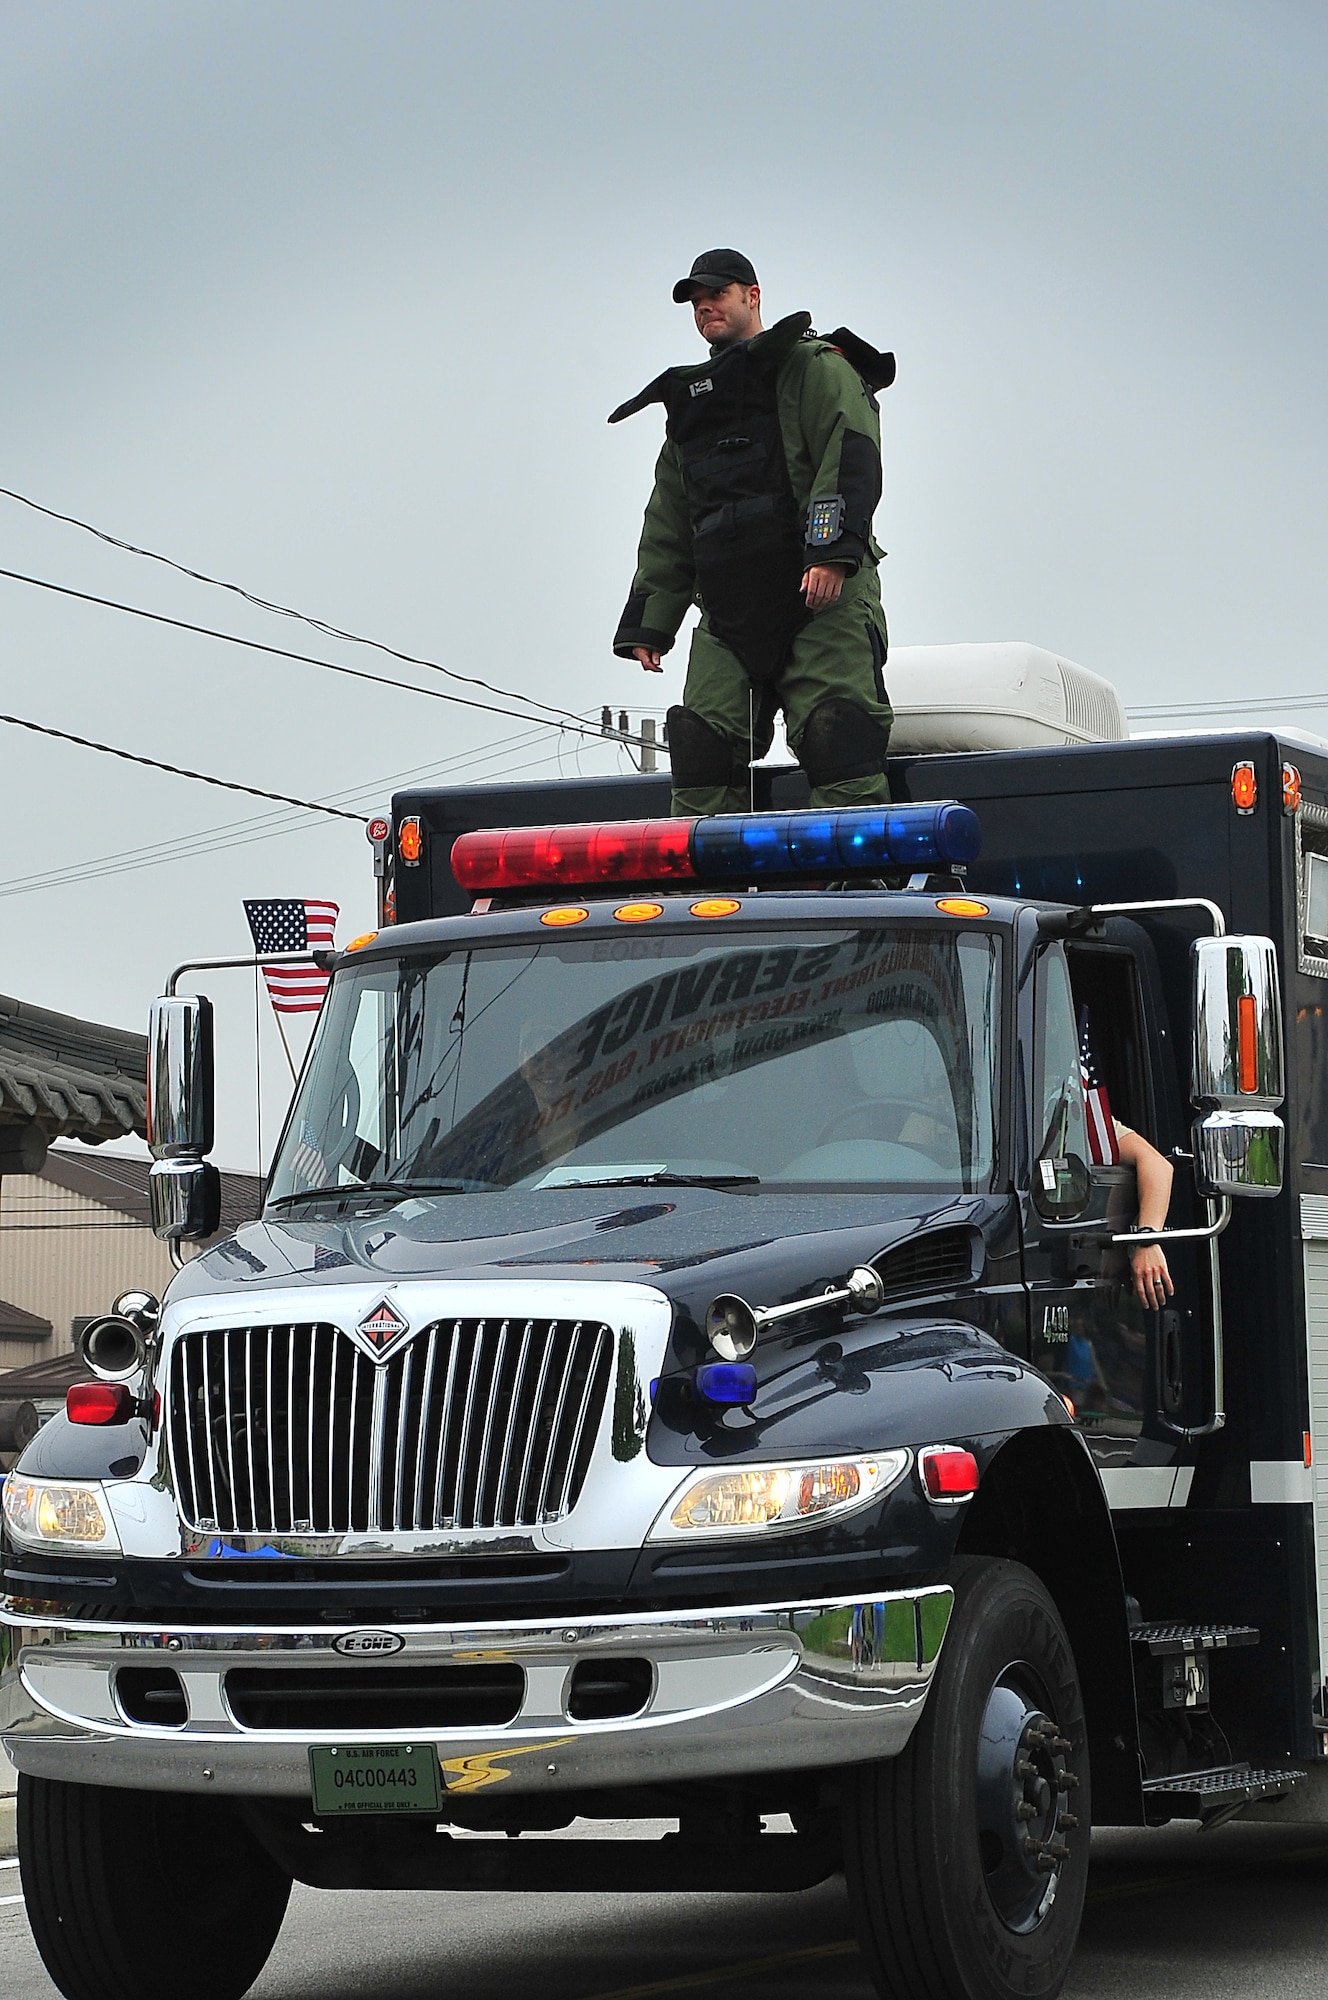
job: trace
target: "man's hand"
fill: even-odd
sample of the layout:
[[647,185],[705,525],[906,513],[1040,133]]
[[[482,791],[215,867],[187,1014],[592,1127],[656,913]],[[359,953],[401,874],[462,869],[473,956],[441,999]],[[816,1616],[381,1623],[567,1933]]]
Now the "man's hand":
[[659,673],[663,671],[662,656],[659,650],[643,647],[635,647],[632,654],[646,672]]
[[802,589],[808,609],[814,613],[829,607],[839,598],[843,585],[845,572],[841,565],[825,564],[810,567],[805,571],[802,582]]
[[1174,1289],[1164,1252],[1159,1244],[1140,1246],[1130,1251],[1134,1288],[1141,1305],[1148,1311],[1162,1308],[1166,1298],[1173,1295]]

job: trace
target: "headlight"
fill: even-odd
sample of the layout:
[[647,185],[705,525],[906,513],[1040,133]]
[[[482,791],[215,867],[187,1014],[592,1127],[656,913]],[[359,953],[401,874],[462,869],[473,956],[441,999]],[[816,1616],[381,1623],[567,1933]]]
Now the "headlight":
[[897,1450],[866,1458],[790,1464],[749,1466],[700,1474],[689,1482],[654,1523],[649,1539],[655,1541],[697,1534],[719,1535],[792,1529],[813,1525],[863,1506],[895,1483],[908,1467],[910,1452]]
[[100,1484],[27,1480],[11,1474],[5,1483],[3,1504],[6,1523],[15,1540],[31,1546],[52,1546],[120,1553],[119,1538],[103,1500]]

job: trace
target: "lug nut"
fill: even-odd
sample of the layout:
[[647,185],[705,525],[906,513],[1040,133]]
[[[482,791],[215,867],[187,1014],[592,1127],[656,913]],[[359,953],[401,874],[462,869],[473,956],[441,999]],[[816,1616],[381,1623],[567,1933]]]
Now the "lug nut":
[[1016,1805],[1015,1814],[1017,1821],[1028,1821],[1034,1819],[1037,1815],[1037,1807],[1025,1801],[1021,1801]]
[[1063,1812],[1059,1815],[1058,1822],[1059,1827],[1066,1830],[1072,1830],[1077,1829],[1079,1822],[1076,1815],[1068,1812]]
[[1022,1777],[1035,1777],[1039,1774],[1036,1764],[1027,1758],[1021,1758],[1016,1763],[1015,1768],[1016,1774]]
[[1056,1790],[1062,1793],[1077,1788],[1080,1782],[1079,1777],[1072,1772],[1062,1771],[1056,1777]]

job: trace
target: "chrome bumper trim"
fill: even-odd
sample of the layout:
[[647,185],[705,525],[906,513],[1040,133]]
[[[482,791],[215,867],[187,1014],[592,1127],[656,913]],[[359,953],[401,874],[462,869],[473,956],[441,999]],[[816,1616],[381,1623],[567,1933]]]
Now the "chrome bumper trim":
[[[237,1667],[352,1668],[335,1647],[348,1628],[171,1628],[21,1618],[0,1603],[0,1618],[13,1631],[14,1661],[0,1681],[0,1738],[18,1769],[31,1775],[136,1788],[309,1798],[308,1747],[317,1743],[435,1741],[447,1791],[469,1792],[504,1782],[512,1792],[600,1788],[838,1765],[890,1757],[904,1747],[922,1709],[952,1607],[953,1592],[943,1584],[876,1597],[517,1623],[380,1627],[403,1644],[377,1667],[473,1664],[477,1654],[522,1667],[525,1687],[519,1713],[507,1726],[453,1729],[292,1731],[247,1729],[236,1722],[226,1699],[225,1674]],[[606,1721],[573,1722],[565,1704],[577,1662],[625,1656],[650,1661],[652,1693],[640,1714]],[[186,1691],[188,1721],[175,1727],[130,1722],[115,1699],[116,1669],[149,1664],[176,1670]]]

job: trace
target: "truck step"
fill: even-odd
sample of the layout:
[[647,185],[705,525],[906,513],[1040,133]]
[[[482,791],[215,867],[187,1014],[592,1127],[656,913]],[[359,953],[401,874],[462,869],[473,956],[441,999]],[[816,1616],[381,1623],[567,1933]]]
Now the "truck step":
[[1131,1626],[1130,1637],[1133,1645],[1146,1648],[1153,1658],[1180,1655],[1188,1655],[1258,1645],[1260,1636],[1258,1628],[1244,1625],[1149,1622]]
[[1252,1767],[1242,1763],[1144,1781],[1143,1789],[1146,1805],[1156,1804],[1169,1817],[1197,1819],[1205,1823],[1230,1817],[1243,1806],[1260,1799],[1274,1799],[1287,1796],[1308,1777],[1306,1772],[1297,1769]]

